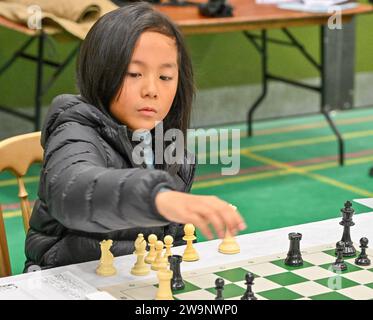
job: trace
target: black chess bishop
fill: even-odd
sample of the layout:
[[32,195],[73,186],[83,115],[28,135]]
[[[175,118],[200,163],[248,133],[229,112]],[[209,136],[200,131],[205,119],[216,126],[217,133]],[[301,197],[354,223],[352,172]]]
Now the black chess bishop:
[[302,266],[303,264],[303,260],[301,255],[300,246],[300,241],[302,238],[302,234],[298,233],[289,233],[288,238],[289,236],[290,243],[290,247],[286,258],[284,262],[286,265],[291,266]]
[[[353,214],[355,213],[355,212],[350,201],[346,201],[344,205],[344,208],[341,209],[342,216],[342,220],[340,223],[344,228],[344,229],[341,241],[344,242],[345,247],[344,245],[343,256],[346,257],[354,257],[356,254],[356,249],[354,248],[350,233],[350,228],[356,224],[352,221]],[[337,256],[337,252],[336,250],[336,254]]]
[[367,255],[366,250],[368,247],[368,239],[365,237],[364,237],[360,239],[360,245],[361,251],[359,255],[355,260],[355,264],[361,266],[368,266],[372,263],[371,262]]
[[252,287],[254,283],[254,274],[250,272],[249,272],[247,273],[246,273],[245,277],[247,288],[244,294],[241,298],[241,300],[257,300],[257,296],[256,298],[252,290]]
[[224,279],[220,278],[218,278],[215,280],[215,284],[216,294],[215,300],[224,300],[223,293],[224,287],[224,283],[225,285]]
[[171,280],[171,287],[172,291],[177,291],[182,290],[185,288],[185,284],[182,278],[181,273],[180,267],[182,260],[182,256],[178,255],[173,255],[168,257],[168,260],[170,264],[170,268],[173,272],[173,276]]
[[343,271],[347,270],[347,266],[344,261],[343,257],[344,247],[345,249],[345,244],[343,241],[339,241],[336,245],[337,258],[335,262],[332,265],[333,270],[336,271]]

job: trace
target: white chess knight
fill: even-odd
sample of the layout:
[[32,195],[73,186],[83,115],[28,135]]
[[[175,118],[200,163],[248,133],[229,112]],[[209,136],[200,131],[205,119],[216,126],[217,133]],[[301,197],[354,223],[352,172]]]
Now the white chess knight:
[[113,265],[114,256],[113,255],[110,251],[113,241],[111,240],[102,240],[104,241],[100,242],[101,254],[100,262],[98,267],[95,272],[99,275],[104,276],[111,276],[116,274],[116,270],[114,266]]

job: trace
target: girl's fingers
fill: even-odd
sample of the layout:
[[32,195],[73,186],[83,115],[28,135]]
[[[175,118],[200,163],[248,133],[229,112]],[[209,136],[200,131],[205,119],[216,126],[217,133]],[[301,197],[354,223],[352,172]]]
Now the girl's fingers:
[[215,230],[216,234],[219,238],[224,238],[226,230],[233,236],[239,231],[245,230],[246,226],[244,220],[234,206],[222,200],[215,196],[204,196],[180,194],[180,203],[174,208],[174,212],[170,215],[169,220],[181,223],[191,223],[195,225],[209,241],[214,238],[210,226]]
[[211,230],[210,230],[208,225],[205,220],[201,218],[197,215],[192,215],[189,220],[195,227],[197,227],[208,240],[212,240],[213,238],[213,236]]
[[232,214],[235,218],[235,220],[237,224],[237,229],[241,231],[245,229],[246,229],[246,224],[244,220],[237,210],[235,208]]
[[204,220],[209,222],[213,227],[216,233],[219,238],[224,238],[225,232],[225,227],[224,222],[221,218],[220,215],[214,212],[211,212],[207,207],[207,212],[205,209],[202,213],[201,211],[201,215],[202,215]]
[[212,198],[210,202],[210,206],[214,208],[218,213],[229,231],[230,231],[232,235],[236,234],[239,231],[246,229],[246,225],[243,219],[236,209],[236,207],[218,198],[212,197]]
[[225,202],[221,200],[219,200],[215,205],[215,207],[217,212],[220,216],[227,228],[229,230],[233,233],[236,228],[237,230],[237,220],[236,222],[237,217],[234,209]]
[[218,237],[220,238],[224,238],[225,234],[226,224],[224,220],[219,212],[219,210],[216,206],[206,205],[205,201],[200,201],[195,203],[194,204],[193,211],[209,224],[211,224],[215,230]]

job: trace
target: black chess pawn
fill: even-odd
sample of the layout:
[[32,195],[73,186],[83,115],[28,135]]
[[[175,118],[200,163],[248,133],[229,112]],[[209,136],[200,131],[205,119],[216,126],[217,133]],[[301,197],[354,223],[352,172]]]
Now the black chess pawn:
[[242,297],[241,296],[241,300],[257,300],[257,299],[252,291],[252,287],[254,283],[254,274],[251,273],[251,272],[247,272],[249,273],[246,273],[245,278],[247,287],[246,291]]
[[352,220],[353,215],[355,212],[350,201],[346,201],[344,205],[344,208],[341,209],[342,216],[342,220],[340,223],[344,228],[344,229],[341,241],[344,242],[345,246],[343,252],[343,256],[346,257],[354,257],[356,254],[356,250],[353,245],[353,243],[351,239],[350,231],[351,227],[355,225],[355,224]]
[[371,262],[366,253],[366,249],[368,248],[368,239],[365,237],[364,237],[360,239],[360,244],[361,252],[359,256],[355,259],[355,264],[361,266],[368,266],[372,263]]
[[223,296],[224,284],[225,284],[224,279],[220,278],[217,278],[215,282],[215,287],[217,295],[216,294],[215,300],[224,300]]
[[290,247],[286,258],[284,262],[286,265],[291,266],[302,266],[303,264],[303,260],[301,255],[300,246],[300,241],[302,238],[302,234],[298,233],[289,233]]
[[332,265],[333,270],[338,271],[343,271],[347,270],[347,266],[344,261],[343,258],[343,254],[345,246],[345,245],[343,241],[339,241],[336,245],[337,258],[335,262]]
[[173,291],[177,291],[182,290],[185,288],[185,284],[182,278],[181,273],[180,267],[182,260],[182,256],[178,255],[173,255],[168,257],[168,260],[170,264],[170,268],[173,272],[173,276],[171,280],[171,288]]

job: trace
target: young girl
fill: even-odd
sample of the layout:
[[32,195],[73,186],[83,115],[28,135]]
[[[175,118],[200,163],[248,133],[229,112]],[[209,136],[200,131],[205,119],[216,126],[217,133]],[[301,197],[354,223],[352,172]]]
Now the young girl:
[[[42,143],[45,152],[38,197],[34,207],[26,240],[26,271],[35,265],[46,268],[100,259],[100,240],[113,239],[111,250],[114,256],[132,254],[134,250],[133,244],[139,232],[146,237],[154,232],[161,241],[165,235],[173,236],[175,245],[183,244],[183,223],[193,223],[207,238],[212,239],[211,225],[219,237],[223,237],[226,228],[233,234],[246,228],[242,218],[229,204],[215,197],[188,194],[192,184],[195,168],[193,155],[186,152],[182,162],[169,163],[165,160],[177,141],[162,141],[165,151],[163,163],[154,162],[153,143],[157,138],[155,132],[161,122],[165,130],[178,128],[186,136],[194,91],[192,68],[181,33],[169,19],[145,3],[134,3],[106,14],[91,29],[82,45],[78,61],[77,76],[80,96],[62,95],[55,98],[46,118],[42,132]],[[144,163],[139,164],[133,157],[135,148],[139,142],[150,147],[150,152],[143,152]]]

